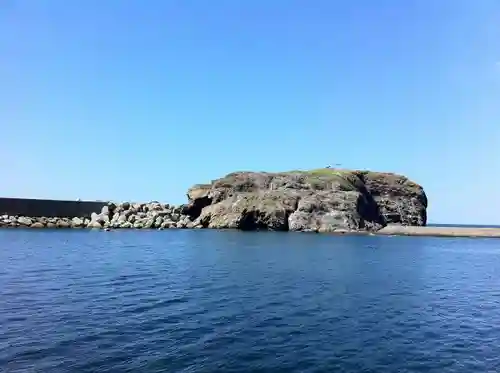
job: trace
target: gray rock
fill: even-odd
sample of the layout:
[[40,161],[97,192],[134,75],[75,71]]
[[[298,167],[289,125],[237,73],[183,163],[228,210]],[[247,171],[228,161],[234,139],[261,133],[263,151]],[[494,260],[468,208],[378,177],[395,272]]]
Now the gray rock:
[[163,222],[163,217],[159,216],[157,217],[156,218],[154,223],[154,227],[159,228],[162,226]]
[[126,221],[122,223],[120,223],[119,227],[122,229],[129,229],[133,228],[133,226],[130,222]]
[[149,210],[146,214],[147,217],[150,218],[156,218],[158,215],[158,211],[154,210]]
[[22,216],[17,218],[17,222],[19,225],[26,226],[31,226],[33,223],[32,219],[27,217]]
[[161,216],[165,217],[166,216],[170,216],[172,213],[173,212],[169,209],[165,209],[163,210],[162,210],[158,212],[158,216]]
[[141,203],[134,203],[131,208],[134,210],[136,210],[138,212],[144,212],[144,209],[143,208],[145,205]]
[[36,222],[34,223],[29,227],[34,228],[45,228],[45,225],[43,223],[39,222]]
[[127,210],[123,210],[125,211],[121,212],[121,215],[125,215],[127,218],[132,215],[136,213],[136,211],[134,210],[129,209]]
[[147,219],[146,219],[143,225],[144,230],[145,229],[149,229],[154,228],[155,220],[154,218],[149,218]]
[[[91,222],[94,223],[98,223],[102,226],[105,224],[110,222],[109,216],[105,214],[100,214],[92,213],[91,216]],[[108,206],[103,206],[106,207]]]
[[62,220],[58,220],[56,224],[57,228],[69,228],[71,227],[71,223],[69,221],[61,219]]
[[75,217],[71,219],[71,225],[76,228],[79,228],[84,226],[84,220],[78,217]]
[[171,228],[169,227],[173,224],[172,223],[171,221],[163,221],[161,224],[161,228]]
[[102,227],[101,223],[98,221],[93,220],[88,223],[87,228],[97,229],[101,229]]
[[115,211],[117,207],[117,205],[113,202],[108,202],[108,210],[110,214],[113,214]]
[[164,209],[163,205],[161,203],[157,202],[152,202],[151,204],[150,202],[149,209],[151,211],[160,211]]

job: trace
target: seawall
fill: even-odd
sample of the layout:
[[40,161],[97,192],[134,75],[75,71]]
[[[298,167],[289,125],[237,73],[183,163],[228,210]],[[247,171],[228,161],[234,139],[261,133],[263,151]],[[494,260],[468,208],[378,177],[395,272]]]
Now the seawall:
[[103,206],[107,205],[108,201],[78,201],[60,200],[38,199],[12,198],[0,198],[0,215],[36,217],[90,217],[93,212],[100,212]]

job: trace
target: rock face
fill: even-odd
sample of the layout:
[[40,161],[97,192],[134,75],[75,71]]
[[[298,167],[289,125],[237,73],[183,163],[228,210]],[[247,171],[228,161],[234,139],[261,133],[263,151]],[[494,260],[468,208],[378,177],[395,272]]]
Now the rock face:
[[376,231],[389,224],[411,225],[422,226],[426,224],[427,197],[422,187],[403,176],[395,174],[366,171],[343,170],[327,168],[309,171],[295,171],[280,173],[250,172],[240,172],[232,173],[209,184],[194,185],[187,194],[190,203],[181,210],[193,221],[192,226],[212,228],[233,228],[245,230],[254,230],[258,229],[327,232],[351,232]]

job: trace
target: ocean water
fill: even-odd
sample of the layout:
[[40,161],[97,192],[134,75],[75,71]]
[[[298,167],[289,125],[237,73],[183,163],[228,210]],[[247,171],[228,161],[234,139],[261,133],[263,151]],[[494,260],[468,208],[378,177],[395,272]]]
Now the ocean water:
[[355,236],[332,236],[315,234],[192,230],[95,232],[91,231],[46,231],[0,230],[0,372],[399,372],[500,372],[500,240],[491,239]]

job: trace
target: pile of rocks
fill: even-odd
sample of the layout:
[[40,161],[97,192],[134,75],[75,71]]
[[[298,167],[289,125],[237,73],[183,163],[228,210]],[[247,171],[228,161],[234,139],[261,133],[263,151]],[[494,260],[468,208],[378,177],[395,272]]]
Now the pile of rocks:
[[72,228],[72,219],[68,218],[38,217],[14,216],[6,215],[2,215],[0,218],[0,227],[14,228],[18,227],[41,228]]
[[92,213],[90,217],[38,217],[10,216],[6,215],[0,216],[0,227],[60,228],[85,228],[108,229],[155,229],[178,228],[194,228],[193,223],[188,216],[183,214],[184,206],[174,206],[157,202],[143,203],[130,203],[126,202],[118,204],[110,202],[98,213]]
[[172,206],[168,204],[162,204],[158,202],[142,203],[137,203],[133,204],[127,202],[119,204],[110,203],[103,207],[100,213],[93,213],[85,226],[89,228],[104,228],[125,229],[129,228],[140,229],[149,229],[154,228],[158,229],[171,228],[192,228],[192,223],[187,215],[182,214],[183,206]]

